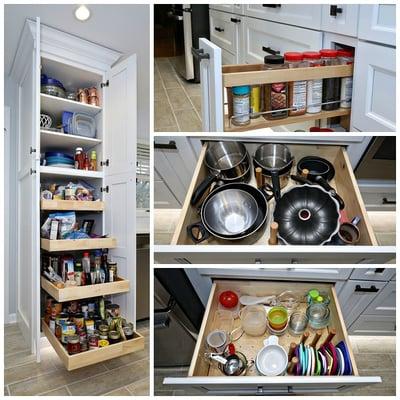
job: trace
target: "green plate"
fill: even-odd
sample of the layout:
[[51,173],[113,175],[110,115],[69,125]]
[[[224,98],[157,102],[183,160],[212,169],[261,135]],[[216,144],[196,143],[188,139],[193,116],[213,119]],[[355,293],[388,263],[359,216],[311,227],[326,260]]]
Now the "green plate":
[[321,372],[321,364],[318,351],[315,348],[314,350],[316,362],[316,366],[315,375],[319,376]]

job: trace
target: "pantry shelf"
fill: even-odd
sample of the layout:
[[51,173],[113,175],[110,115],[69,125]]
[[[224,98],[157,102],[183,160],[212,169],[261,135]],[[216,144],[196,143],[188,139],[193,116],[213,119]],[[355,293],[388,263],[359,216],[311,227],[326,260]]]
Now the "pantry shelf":
[[104,238],[82,239],[52,240],[41,238],[41,249],[51,252],[70,251],[89,250],[93,249],[114,248],[117,246],[117,242],[115,238]]
[[91,138],[58,132],[43,129],[39,132],[41,132],[41,152],[52,151],[56,150],[59,151],[70,151],[78,147],[82,147],[86,151],[94,147],[102,142],[101,139]]
[[339,110],[327,111],[323,111],[318,113],[312,114],[304,114],[304,115],[288,117],[284,119],[271,120],[267,120],[260,116],[259,118],[250,120],[250,124],[242,126],[236,126],[231,123],[229,125],[229,118],[226,114],[224,123],[225,127],[225,131],[230,132],[237,132],[260,129],[276,126],[291,124],[324,119],[338,117],[343,117],[350,116],[351,110],[349,109],[337,109]]
[[90,171],[78,169],[46,166],[40,166],[40,172],[42,176],[46,177],[46,176],[50,177],[57,176],[64,176],[68,178],[71,177],[79,177],[89,179],[100,179],[104,177],[103,171]]
[[80,368],[118,357],[144,349],[144,337],[135,331],[134,333],[135,338],[117,343],[96,349],[72,355],[70,356],[62,344],[53,333],[42,318],[42,330],[48,340],[58,355],[68,371],[74,370]]
[[85,113],[94,116],[101,112],[102,108],[98,106],[95,106],[63,98],[45,94],[41,93],[40,96],[41,113],[48,113],[53,116],[61,116],[62,112],[66,111],[80,113]]
[[116,282],[111,282],[92,285],[78,286],[66,287],[61,289],[57,288],[54,284],[44,277],[42,275],[41,280],[41,287],[58,302],[65,302],[75,300],[122,293],[129,292],[130,288],[130,284],[129,280],[119,277]]
[[105,210],[105,203],[102,201],[88,201],[66,200],[41,200],[41,210],[48,210],[71,211],[97,211],[99,212]]

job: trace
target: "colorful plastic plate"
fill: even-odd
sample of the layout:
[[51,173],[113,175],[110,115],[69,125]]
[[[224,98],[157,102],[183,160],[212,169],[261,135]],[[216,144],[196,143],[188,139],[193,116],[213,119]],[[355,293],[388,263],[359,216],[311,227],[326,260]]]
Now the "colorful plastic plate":
[[347,346],[346,345],[342,340],[340,343],[338,343],[337,347],[341,349],[345,362],[345,368],[344,375],[351,375],[352,373],[352,367],[350,357]]
[[321,369],[321,365],[318,352],[315,348],[314,350],[315,362],[316,365],[315,366],[314,374],[318,376],[320,375]]
[[327,371],[326,364],[326,360],[324,355],[322,351],[320,350],[318,351],[319,355],[319,356],[321,360],[321,375],[326,375],[326,369]]
[[343,354],[340,348],[336,347],[336,350],[338,354],[339,366],[339,373],[340,375],[344,375],[345,367],[345,362]]
[[311,361],[310,363],[309,374],[310,376],[314,374],[315,366],[315,361],[314,352],[312,347],[309,347],[310,361]]

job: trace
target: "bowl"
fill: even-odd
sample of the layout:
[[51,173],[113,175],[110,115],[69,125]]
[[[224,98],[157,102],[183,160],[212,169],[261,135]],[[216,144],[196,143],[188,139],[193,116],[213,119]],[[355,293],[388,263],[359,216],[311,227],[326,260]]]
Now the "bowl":
[[281,306],[276,306],[271,308],[269,312],[267,317],[269,326],[274,330],[279,331],[283,329],[287,324],[288,318],[288,313],[286,308]]
[[288,327],[288,321],[285,326],[282,329],[278,330],[273,329],[268,322],[267,328],[271,335],[280,336],[282,336],[286,331]]
[[322,303],[314,303],[309,305],[306,311],[306,314],[308,318],[310,326],[314,329],[320,329],[324,328],[329,324],[330,316],[330,312],[329,307]]
[[300,335],[306,330],[308,323],[308,317],[306,313],[299,311],[297,311],[291,314],[289,321],[289,330],[291,334],[295,336]]
[[258,371],[261,375],[268,376],[278,376],[284,374],[287,368],[288,360],[288,356],[284,348],[278,344],[278,336],[271,336],[264,341],[264,346],[257,354],[255,363]]

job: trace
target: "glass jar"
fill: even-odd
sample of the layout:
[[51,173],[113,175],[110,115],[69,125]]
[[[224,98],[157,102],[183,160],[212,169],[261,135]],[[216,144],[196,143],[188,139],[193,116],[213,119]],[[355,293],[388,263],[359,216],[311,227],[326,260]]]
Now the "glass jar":
[[[264,85],[264,110],[269,113],[263,114],[264,118],[269,120],[286,118],[288,115],[288,86],[286,81]],[[266,70],[287,69],[288,65],[284,63],[284,57],[278,54],[273,55],[264,56],[264,67]]]
[[89,350],[97,349],[99,346],[99,335],[96,333],[94,333],[88,336],[88,342]]
[[83,148],[79,147],[77,147],[75,151],[75,155],[74,160],[75,164],[75,169],[83,169],[84,167],[84,162],[85,156],[83,152]]
[[237,86],[232,88],[232,97],[233,113],[232,124],[239,126],[248,125],[250,122],[250,86]]
[[109,342],[110,344],[114,344],[120,342],[121,338],[121,336],[119,332],[117,331],[110,331],[109,334]]
[[107,263],[108,269],[109,282],[113,282],[117,281],[117,263],[112,261],[108,261]]
[[133,339],[134,335],[133,325],[131,324],[126,325],[128,326],[123,327],[123,329],[125,336],[126,340],[128,340]]
[[108,338],[109,330],[109,326],[104,324],[103,324],[98,327],[99,335],[99,336],[101,340],[107,340]]
[[[306,113],[307,98],[307,81],[303,80],[303,81],[288,82],[288,98],[289,116],[293,116],[302,115]],[[289,68],[301,68],[305,66],[302,53],[296,52],[285,52],[284,55],[284,59]]]
[[[322,109],[329,111],[338,109],[340,106],[340,89],[341,87],[340,78],[323,78],[322,103]],[[337,50],[331,49],[324,49],[320,50],[322,65],[325,66],[331,66],[338,65],[339,61],[337,57],[338,53]],[[328,103],[330,104],[323,104]]]
[[[345,77],[341,78],[340,101],[341,99],[340,106],[342,108],[350,108],[351,106],[352,95],[353,81],[353,77]],[[349,50],[338,50],[338,59],[340,65],[352,65],[354,62],[354,53]]]
[[97,170],[97,154],[95,150],[92,150],[90,154],[90,170],[95,171]]
[[70,355],[77,354],[81,352],[81,348],[79,336],[75,334],[71,335],[69,335],[67,341],[67,350]]
[[[316,79],[307,81],[307,104],[306,113],[317,113],[321,112],[322,108],[321,104],[322,102],[322,79]],[[303,52],[303,59],[306,67],[319,67],[322,65],[321,60],[321,55],[317,52]]]

